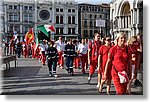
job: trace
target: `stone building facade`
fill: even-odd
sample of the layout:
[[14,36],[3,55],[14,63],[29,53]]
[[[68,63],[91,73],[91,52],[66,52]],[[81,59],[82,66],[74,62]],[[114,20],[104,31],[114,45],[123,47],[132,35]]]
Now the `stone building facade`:
[[143,0],[113,0],[110,5],[110,15],[111,27],[111,31],[110,29],[111,34],[115,36],[115,33],[118,32],[124,32],[126,33],[128,38],[130,38],[130,37],[139,33],[139,34],[143,34]]
[[[94,35],[95,32],[101,32],[102,36],[105,36],[109,34],[110,26],[109,22],[110,18],[109,19],[110,15],[110,8],[108,4],[103,4],[97,5],[99,4],[95,5],[93,4],[81,3],[83,4],[79,4],[78,7],[79,11],[78,9],[79,14],[78,12],[79,16],[79,21],[78,25],[79,23],[78,29],[79,27],[79,33],[81,38],[88,38],[92,39]],[[105,20],[105,27],[101,27],[101,28],[96,26],[96,20],[101,20],[99,19],[104,20]]]
[[25,35],[31,26],[32,27],[33,27],[36,34],[38,32],[37,27],[37,26],[45,24],[47,24],[55,26],[56,31],[54,35],[56,39],[59,36],[61,36],[65,38],[78,38],[78,4],[73,0],[69,1],[61,0],[4,0],[3,4],[4,14],[4,34],[3,38],[10,40],[15,30],[18,34],[18,38],[22,41],[23,41]]

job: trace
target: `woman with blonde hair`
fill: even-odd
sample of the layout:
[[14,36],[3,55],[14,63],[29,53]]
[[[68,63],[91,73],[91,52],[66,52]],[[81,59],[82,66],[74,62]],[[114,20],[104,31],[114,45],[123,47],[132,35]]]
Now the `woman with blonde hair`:
[[137,78],[138,64],[138,59],[139,61],[138,57],[139,57],[138,51],[137,48],[138,50],[137,43],[137,37],[136,36],[132,36],[129,41],[128,44],[129,52],[132,57],[131,61],[132,65],[132,75],[130,79],[129,80],[128,89],[128,93],[131,94],[131,84],[133,80]]
[[[104,77],[107,78],[107,73],[108,75],[109,70],[111,70],[112,80],[113,80],[117,95],[122,95],[126,94],[127,88],[128,83],[130,75],[131,75],[131,63],[130,58],[131,58],[129,54],[128,53],[128,47],[126,45],[126,37],[124,33],[121,32],[117,34],[116,43],[117,41],[116,45],[111,48],[110,49],[108,54],[108,58],[105,68]],[[112,64],[112,68],[111,66]]]

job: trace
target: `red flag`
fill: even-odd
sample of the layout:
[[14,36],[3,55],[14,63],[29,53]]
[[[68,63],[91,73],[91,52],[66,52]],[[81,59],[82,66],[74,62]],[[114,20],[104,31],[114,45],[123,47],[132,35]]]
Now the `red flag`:
[[30,28],[26,35],[25,36],[26,44],[28,44],[33,41],[34,41],[34,35],[33,28]]
[[54,26],[51,25],[49,28],[52,32],[55,32],[55,30]]

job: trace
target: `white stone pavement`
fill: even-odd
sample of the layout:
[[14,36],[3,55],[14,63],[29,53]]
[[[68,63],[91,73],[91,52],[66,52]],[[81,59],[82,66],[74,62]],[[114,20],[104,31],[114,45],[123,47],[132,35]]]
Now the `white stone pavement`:
[[[73,76],[69,75],[66,71],[67,70],[63,69],[57,68],[57,72],[58,76],[57,78],[48,76],[48,67],[46,66],[42,66],[42,64],[35,59],[28,59],[30,58],[25,59],[21,58],[22,59],[18,59],[18,63],[17,68],[14,68],[13,61],[11,64],[12,67],[11,67],[10,71],[6,70],[3,70],[3,76],[1,80],[3,81],[2,87],[2,94],[5,95],[106,95],[106,85],[104,85],[103,93],[98,93],[96,86],[97,82],[97,71],[94,75],[92,81],[91,79],[91,84],[87,84],[87,82],[88,74],[82,74],[81,69],[75,69],[75,75]],[[135,95],[142,95],[143,93],[142,87],[136,87],[132,85],[132,89]],[[111,89],[111,94],[114,95],[115,95],[115,89],[112,82]],[[138,77],[142,82],[142,74],[140,71],[140,75],[139,73]],[[86,73],[88,73],[88,70],[86,70]]]

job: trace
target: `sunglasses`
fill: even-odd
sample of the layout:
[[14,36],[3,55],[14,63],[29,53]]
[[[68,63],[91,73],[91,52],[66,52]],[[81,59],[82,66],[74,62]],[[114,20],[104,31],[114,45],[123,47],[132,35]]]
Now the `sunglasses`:
[[111,39],[106,39],[106,41],[111,41]]

